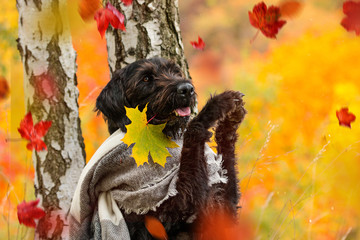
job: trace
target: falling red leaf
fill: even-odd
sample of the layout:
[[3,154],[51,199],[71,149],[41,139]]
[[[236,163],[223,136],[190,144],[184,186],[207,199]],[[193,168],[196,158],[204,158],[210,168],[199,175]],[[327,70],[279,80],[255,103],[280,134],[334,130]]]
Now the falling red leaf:
[[7,98],[7,97],[9,94],[9,86],[6,79],[4,77],[0,76],[0,100]]
[[49,73],[45,73],[36,77],[34,86],[36,90],[35,90],[41,99],[47,99],[54,103],[57,102],[57,98],[59,93],[59,90],[57,85],[56,78],[52,76],[53,75]]
[[90,20],[94,15],[96,11],[100,8],[101,4],[100,0],[80,0],[78,6],[78,11],[81,17],[84,21]]
[[292,0],[285,0],[281,2],[279,6],[281,15],[283,17],[293,17],[297,15],[300,11],[301,10],[303,5],[300,1]]
[[345,126],[351,128],[351,122],[355,121],[356,117],[353,113],[350,113],[347,107],[343,108],[342,108],[338,111],[336,111],[336,115],[339,121],[339,125],[341,126]]
[[248,12],[251,25],[260,30],[266,37],[271,38],[276,38],[276,34],[277,34],[279,29],[287,22],[283,20],[278,20],[281,16],[280,10],[279,7],[271,6],[268,9],[264,2],[261,2],[254,6],[253,10],[252,12]]
[[35,219],[40,219],[46,215],[44,210],[40,208],[37,207],[38,203],[39,203],[40,199],[35,200],[27,202],[24,201],[17,206],[17,211],[18,219],[20,224],[23,224],[29,227],[36,228],[36,224]]
[[53,79],[49,76],[48,76],[44,78],[41,83],[41,86],[45,96],[47,97],[45,98],[52,98],[55,94],[56,91],[57,93],[57,87]]
[[192,46],[196,49],[203,50],[205,46],[205,42],[201,39],[203,38],[198,37],[198,42],[194,41],[192,41],[190,42]]
[[341,25],[348,31],[355,31],[356,35],[359,36],[360,34],[360,2],[348,1],[347,1],[343,3],[343,11],[345,15],[346,15],[341,22]]
[[154,238],[163,240],[168,239],[167,236],[165,229],[160,221],[156,218],[152,216],[147,216],[149,215],[145,216],[145,225],[150,234],[154,237]]
[[125,19],[124,15],[117,10],[114,6],[109,3],[107,3],[106,7],[101,9],[97,11],[94,17],[94,18],[97,22],[98,31],[103,39],[103,37],[108,27],[109,23],[116,29],[120,29],[125,32],[125,27],[124,23]]
[[[52,239],[61,239],[54,236],[61,236],[62,232],[67,234],[66,230],[66,226],[70,226],[69,225],[68,213],[65,212],[61,210],[57,210],[53,209],[50,215],[50,213],[47,214],[39,220],[36,227],[36,231],[38,234],[38,238],[35,239],[49,239],[49,233],[51,232]],[[70,239],[68,238],[63,238],[66,239]],[[84,238],[79,238],[82,239]]]
[[22,138],[26,139],[30,141],[27,145],[27,149],[30,150],[36,149],[34,150],[39,151],[46,150],[47,148],[46,144],[43,142],[41,138],[45,135],[50,127],[51,127],[52,123],[51,121],[42,121],[38,122],[34,127],[33,122],[33,120],[31,112],[29,112],[20,123],[20,128],[18,128],[18,130]]
[[120,0],[125,4],[123,5],[128,6],[132,4],[133,0]]

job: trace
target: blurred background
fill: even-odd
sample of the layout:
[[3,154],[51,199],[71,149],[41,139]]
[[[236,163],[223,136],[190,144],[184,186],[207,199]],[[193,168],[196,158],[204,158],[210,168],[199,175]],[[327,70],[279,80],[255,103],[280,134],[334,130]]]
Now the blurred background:
[[[343,1],[335,0],[315,0],[299,1],[302,7],[294,16],[283,18],[288,22],[280,29],[277,39],[270,39],[259,33],[254,41],[257,30],[249,24],[248,13],[258,1],[246,0],[180,0],[181,30],[190,72],[198,94],[199,110],[211,94],[219,93],[227,89],[234,89],[243,92],[248,114],[239,129],[239,139],[237,147],[238,169],[242,195],[239,213],[240,223],[251,233],[240,239],[360,239],[360,121],[356,120],[350,128],[339,126],[335,111],[348,106],[350,111],[360,117],[360,37],[353,32],[347,32],[340,24],[343,17],[342,7]],[[25,239],[32,230],[18,224],[15,206],[24,199],[34,200],[33,180],[34,172],[31,159],[31,152],[26,150],[25,142],[15,140],[20,137],[17,130],[25,112],[23,88],[23,68],[16,46],[18,16],[15,1],[3,1],[0,19],[0,205],[0,239]],[[78,16],[76,1],[69,1],[69,13],[71,18],[73,43],[77,54],[80,116],[88,161],[99,145],[109,136],[103,119],[93,112],[95,100],[101,89],[109,80],[109,71],[107,63],[106,41],[100,37],[95,22],[84,23]],[[203,51],[194,49],[189,42],[197,40],[199,35],[207,44]],[[280,1],[267,0],[266,5],[280,5]],[[11,90],[6,92],[6,82]]]

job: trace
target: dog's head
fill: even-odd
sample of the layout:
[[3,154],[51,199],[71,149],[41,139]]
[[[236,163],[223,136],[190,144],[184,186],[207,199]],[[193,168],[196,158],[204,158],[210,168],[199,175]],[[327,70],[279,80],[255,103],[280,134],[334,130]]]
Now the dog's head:
[[182,128],[185,126],[196,104],[196,95],[192,83],[189,79],[185,79],[180,67],[173,62],[165,59],[155,58],[139,60],[115,72],[112,78],[99,95],[96,101],[96,111],[102,113],[108,125],[109,132],[112,133],[119,128],[126,133],[126,125],[131,122],[126,115],[126,111],[124,107],[133,108],[138,107],[142,111],[147,103],[147,117],[151,124],[156,124],[167,123],[163,133],[173,136]]

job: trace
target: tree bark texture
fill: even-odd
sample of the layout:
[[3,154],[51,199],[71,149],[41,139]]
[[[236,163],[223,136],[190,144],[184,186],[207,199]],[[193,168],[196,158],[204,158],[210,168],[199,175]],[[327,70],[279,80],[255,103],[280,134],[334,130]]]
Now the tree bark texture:
[[19,30],[18,47],[24,66],[24,81],[25,99],[27,111],[31,111],[34,118],[34,123],[43,120],[52,121],[52,125],[44,139],[47,146],[47,151],[33,152],[32,156],[35,169],[35,189],[36,197],[41,199],[41,204],[47,214],[39,221],[36,233],[36,239],[67,239],[66,223],[66,216],[70,207],[72,197],[80,174],[85,164],[85,156],[84,145],[80,125],[78,106],[78,93],[76,75],[76,54],[72,46],[70,31],[67,17],[66,0],[17,0],[17,6],[19,13]]
[[[110,0],[109,2],[117,8],[125,17],[125,22],[126,32],[109,27],[106,33],[108,52],[109,67],[111,74],[116,70],[122,68],[131,63],[137,60],[145,58],[150,58],[156,56],[174,60],[183,70],[187,78],[189,78],[188,65],[184,53],[184,48],[181,37],[178,4],[178,0],[134,0],[131,6],[126,6],[119,0]],[[107,1],[103,1],[105,6]]]

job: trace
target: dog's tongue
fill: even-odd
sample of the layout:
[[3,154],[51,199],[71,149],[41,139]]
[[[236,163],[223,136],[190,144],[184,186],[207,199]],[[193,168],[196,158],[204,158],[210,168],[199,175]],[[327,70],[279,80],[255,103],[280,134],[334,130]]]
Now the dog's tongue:
[[179,115],[179,116],[183,117],[185,116],[189,116],[191,114],[191,110],[190,107],[185,107],[183,108],[179,108],[175,110]]

